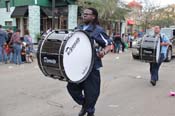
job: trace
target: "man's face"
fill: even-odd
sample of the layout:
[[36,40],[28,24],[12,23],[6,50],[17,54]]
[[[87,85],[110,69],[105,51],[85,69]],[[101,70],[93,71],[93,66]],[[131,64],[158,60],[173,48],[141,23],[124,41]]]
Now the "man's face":
[[93,15],[91,10],[87,9],[85,9],[82,15],[83,19],[83,21],[86,25],[87,24],[91,22],[95,19],[95,16]]
[[155,26],[154,29],[155,34],[159,34],[160,32],[160,27],[159,26]]
[[20,32],[16,32],[16,34],[20,35]]

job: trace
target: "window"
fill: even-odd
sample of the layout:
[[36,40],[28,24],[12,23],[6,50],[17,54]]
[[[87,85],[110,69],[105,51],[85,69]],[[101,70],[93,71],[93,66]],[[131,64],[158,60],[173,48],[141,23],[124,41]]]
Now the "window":
[[17,29],[20,29],[20,18],[16,18],[16,25]]
[[68,23],[67,17],[65,16],[60,16],[60,21],[59,28],[62,29],[67,29]]
[[5,21],[5,26],[12,26],[12,21]]
[[25,22],[23,24],[24,30],[28,29],[28,18],[23,18],[23,22]]
[[10,12],[10,0],[6,0],[5,2],[6,6],[6,11],[9,12]]

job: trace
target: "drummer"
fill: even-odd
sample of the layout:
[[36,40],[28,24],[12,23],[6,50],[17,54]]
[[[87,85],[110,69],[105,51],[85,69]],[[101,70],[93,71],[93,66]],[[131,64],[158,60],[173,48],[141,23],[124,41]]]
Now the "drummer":
[[[96,42],[96,49],[94,58],[95,60],[93,68],[90,74],[85,81],[82,82],[78,84],[74,83],[68,83],[67,88],[69,93],[75,101],[77,103],[82,106],[78,116],[84,116],[87,112],[87,116],[94,116],[95,110],[95,105],[99,96],[100,92],[100,81],[101,83],[100,76],[100,67],[102,67],[102,63],[101,58],[103,58],[111,49],[110,45],[111,43],[110,39],[109,38],[106,34],[102,27],[100,26],[99,25],[98,17],[98,13],[96,9],[92,8],[88,8],[84,10],[83,15],[82,14],[84,24],[77,27],[77,28],[86,31],[90,36],[90,40],[91,38],[94,42],[94,46]],[[99,49],[100,47],[104,49],[101,50]]]
[[151,79],[150,83],[154,86],[156,85],[156,83],[159,79],[159,74],[158,76],[159,69],[163,61],[166,59],[167,55],[167,51],[169,44],[169,39],[164,35],[160,33],[160,26],[155,26],[154,29],[154,36],[160,38],[160,43],[161,41],[160,45],[161,47],[160,58],[158,63],[150,63],[150,69]]

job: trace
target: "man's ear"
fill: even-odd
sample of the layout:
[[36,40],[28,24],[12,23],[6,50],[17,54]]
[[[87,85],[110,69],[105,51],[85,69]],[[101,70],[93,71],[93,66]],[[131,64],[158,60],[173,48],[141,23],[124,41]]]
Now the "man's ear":
[[95,16],[91,17],[94,19],[95,19]]
[[175,30],[173,30],[173,36],[175,36]]

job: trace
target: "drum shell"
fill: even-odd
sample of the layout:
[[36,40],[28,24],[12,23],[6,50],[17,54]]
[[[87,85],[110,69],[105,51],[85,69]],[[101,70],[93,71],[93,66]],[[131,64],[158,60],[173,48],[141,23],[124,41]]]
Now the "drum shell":
[[[50,77],[54,79],[58,79],[62,81],[66,81],[74,83],[80,83],[86,79],[90,73],[93,67],[94,61],[94,50],[92,41],[89,39],[85,39],[88,40],[91,46],[92,55],[91,60],[90,66],[86,74],[83,78],[76,81],[72,80],[68,76],[63,62],[65,57],[64,58],[65,52],[67,47],[65,46],[70,42],[69,40],[71,37],[71,33],[67,34],[68,33],[58,33],[53,31],[53,32],[47,35],[44,39],[40,40],[40,41],[38,45],[37,57],[38,63],[40,69],[44,75]],[[84,33],[84,36],[87,36],[85,37],[90,38],[88,34],[83,31],[79,30],[78,30],[73,33],[73,34],[77,32],[77,33],[79,32]],[[74,65],[76,69],[76,66],[78,69],[78,66]],[[72,76],[75,77],[79,77],[77,76]],[[73,62],[75,61],[70,60]],[[76,38],[77,39],[80,37]],[[82,37],[82,39],[81,42],[83,39]],[[75,52],[78,53],[80,52]]]
[[[67,79],[66,76],[62,67],[60,62],[61,58],[63,58],[60,52],[61,51],[61,47],[60,47],[63,41],[59,40],[51,40],[45,39],[47,40],[41,40],[39,41],[37,54],[38,64],[40,69],[45,76],[48,76],[54,79],[60,79],[58,80],[68,81],[68,77]],[[43,60],[45,59],[46,61]],[[48,60],[51,59],[53,60]]]
[[154,62],[154,63],[158,62],[157,57],[158,57],[160,56],[156,53],[161,51],[157,49],[159,48],[157,47],[160,47],[159,40],[159,38],[156,38],[152,36],[147,36],[149,37],[144,37],[141,44],[140,51],[140,57],[142,61],[147,62]]

